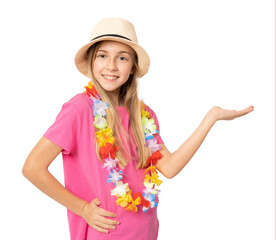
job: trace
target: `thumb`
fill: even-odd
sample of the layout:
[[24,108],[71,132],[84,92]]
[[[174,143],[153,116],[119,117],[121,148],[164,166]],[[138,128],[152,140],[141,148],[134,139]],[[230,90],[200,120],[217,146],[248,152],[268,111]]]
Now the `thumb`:
[[100,206],[100,200],[97,198],[95,198],[95,200],[94,198],[92,202],[98,206],[99,204]]

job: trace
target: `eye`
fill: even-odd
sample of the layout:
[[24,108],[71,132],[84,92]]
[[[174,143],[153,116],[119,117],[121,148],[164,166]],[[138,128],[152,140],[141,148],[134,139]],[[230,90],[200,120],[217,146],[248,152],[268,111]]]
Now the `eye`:
[[97,57],[100,58],[104,58],[107,57],[103,54],[98,54]]
[[120,61],[127,61],[127,59],[125,57],[121,56],[119,58]]

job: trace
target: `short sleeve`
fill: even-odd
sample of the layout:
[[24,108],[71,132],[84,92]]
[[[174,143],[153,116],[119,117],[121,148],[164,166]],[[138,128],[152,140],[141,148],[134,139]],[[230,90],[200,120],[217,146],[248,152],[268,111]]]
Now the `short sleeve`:
[[155,113],[150,107],[146,105],[146,110],[150,113],[150,117],[153,118],[157,128],[158,132],[158,133],[154,135],[156,137],[158,145],[159,144],[164,144],[164,143],[160,134],[161,134],[160,132],[160,128],[159,124],[158,119]]
[[73,152],[75,148],[76,138],[76,130],[78,119],[78,113],[77,109],[73,104],[72,102],[67,102],[65,103],[64,103],[54,122],[47,130],[43,135],[43,136],[51,141],[60,147],[63,148],[63,153],[65,154],[69,154]]

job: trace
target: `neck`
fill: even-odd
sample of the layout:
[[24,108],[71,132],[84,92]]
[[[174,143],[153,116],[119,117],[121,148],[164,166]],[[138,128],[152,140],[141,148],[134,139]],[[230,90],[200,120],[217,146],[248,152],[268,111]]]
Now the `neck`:
[[116,106],[122,106],[122,105],[119,101],[119,95],[120,89],[116,89],[116,90],[109,92],[108,93],[109,96],[113,105]]

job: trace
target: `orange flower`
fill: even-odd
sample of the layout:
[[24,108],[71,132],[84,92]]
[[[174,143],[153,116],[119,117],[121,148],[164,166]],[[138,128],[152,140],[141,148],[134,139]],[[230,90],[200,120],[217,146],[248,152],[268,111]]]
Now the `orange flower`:
[[91,82],[87,83],[89,84],[89,86],[85,86],[86,92],[89,97],[91,95],[94,96],[96,99],[98,94],[99,95],[94,86],[92,86]]
[[162,157],[162,155],[158,149],[156,152],[155,152],[148,158],[147,163],[148,164],[150,164],[152,162],[153,165],[156,165],[158,160]]
[[136,192],[138,193],[134,193],[133,196],[135,199],[139,197],[141,200],[141,205],[147,208],[151,207],[150,206],[150,201],[146,200],[140,192]]
[[153,173],[153,172],[157,173],[156,168],[156,166],[152,166],[148,167],[145,171],[145,174],[149,172]]
[[113,146],[110,142],[107,142],[106,141],[105,146],[101,146],[99,149],[100,157],[101,155],[102,159],[104,159],[110,156],[108,155],[110,154],[111,159],[115,159],[116,151],[118,151],[118,146],[114,144]]

